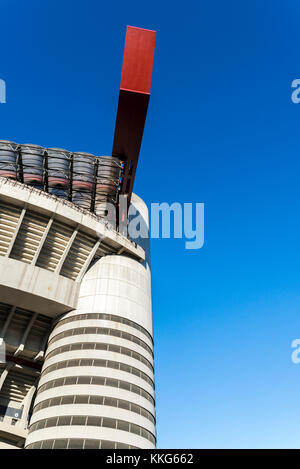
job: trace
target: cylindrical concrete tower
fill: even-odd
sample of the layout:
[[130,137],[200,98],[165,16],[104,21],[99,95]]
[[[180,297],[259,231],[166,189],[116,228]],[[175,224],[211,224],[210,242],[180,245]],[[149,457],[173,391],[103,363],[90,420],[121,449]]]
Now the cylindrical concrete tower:
[[[155,448],[155,424],[151,284],[150,268],[147,262],[143,264],[129,257],[116,255],[103,257],[92,266],[86,274],[81,285],[77,309],[62,316],[50,335],[44,364],[33,411],[29,433],[26,443],[26,448]],[[139,206],[145,213],[145,206],[138,197]]]

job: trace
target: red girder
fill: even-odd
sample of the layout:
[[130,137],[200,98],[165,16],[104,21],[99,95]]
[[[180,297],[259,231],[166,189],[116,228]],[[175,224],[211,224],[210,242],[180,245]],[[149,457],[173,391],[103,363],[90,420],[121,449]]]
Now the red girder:
[[150,95],[154,53],[156,32],[149,30],[127,26],[119,98],[112,154],[124,160],[124,166],[123,179],[121,187],[120,194],[127,194],[129,203],[131,197],[145,123]]

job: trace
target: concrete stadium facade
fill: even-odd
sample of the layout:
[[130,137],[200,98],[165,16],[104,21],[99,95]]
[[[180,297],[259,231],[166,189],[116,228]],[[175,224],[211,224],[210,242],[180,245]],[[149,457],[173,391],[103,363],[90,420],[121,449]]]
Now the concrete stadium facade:
[[[89,449],[154,448],[156,443],[152,316],[151,293],[151,277],[148,246],[138,244],[112,229],[98,217],[68,201],[17,181],[0,177],[0,336],[6,344],[7,359],[0,369],[0,448],[56,449],[63,448]],[[134,193],[131,203],[136,205],[147,225],[147,207]]]

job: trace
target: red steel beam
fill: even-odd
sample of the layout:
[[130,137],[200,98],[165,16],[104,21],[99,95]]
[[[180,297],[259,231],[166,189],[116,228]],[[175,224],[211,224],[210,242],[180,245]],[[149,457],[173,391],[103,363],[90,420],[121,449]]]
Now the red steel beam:
[[124,167],[123,178],[120,193],[128,195],[128,203],[130,202],[142,139],[147,112],[150,95],[153,64],[156,32],[131,26],[127,26],[119,98],[114,137],[112,155],[117,156],[124,160]]

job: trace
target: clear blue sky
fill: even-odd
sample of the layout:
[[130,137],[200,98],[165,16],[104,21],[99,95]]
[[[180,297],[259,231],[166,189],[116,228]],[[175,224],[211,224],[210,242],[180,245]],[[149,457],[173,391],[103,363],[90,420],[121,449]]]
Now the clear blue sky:
[[205,202],[205,245],[200,251],[185,251],[183,240],[153,240],[152,245],[153,303],[155,334],[158,447],[196,448],[261,447],[300,447],[300,367],[291,362],[291,340],[300,337],[300,229],[299,214],[300,192],[300,106],[291,102],[291,81],[300,77],[300,53],[299,2],[295,0],[203,1],[100,2],[95,0],[2,0],[0,5],[1,77],[7,81],[7,105],[0,105],[1,138],[27,143],[105,154],[111,153],[126,24],[158,30],[151,100],[134,190],[148,202]]

